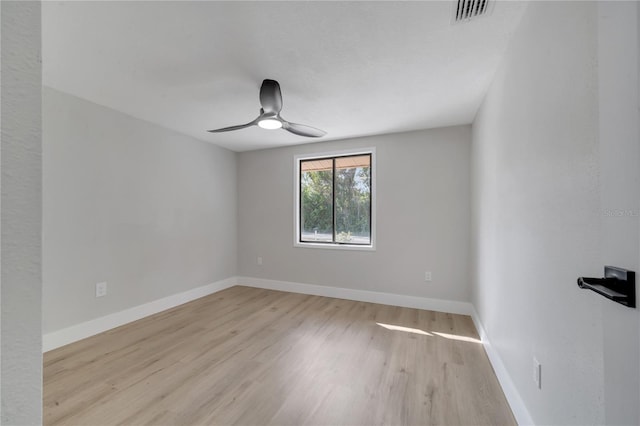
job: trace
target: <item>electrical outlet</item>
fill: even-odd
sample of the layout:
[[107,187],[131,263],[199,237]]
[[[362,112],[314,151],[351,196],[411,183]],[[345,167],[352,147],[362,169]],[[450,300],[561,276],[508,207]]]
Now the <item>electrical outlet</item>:
[[541,384],[542,386],[541,379],[541,365],[538,360],[534,357],[533,360],[533,379],[538,389],[541,389]]
[[430,271],[426,271],[425,274],[425,278],[423,279],[427,282],[433,281],[432,280],[432,273]]
[[257,257],[257,263],[258,265],[262,265],[263,263],[263,258],[261,257]]
[[102,297],[106,295],[107,293],[107,282],[100,282],[102,283],[97,283],[95,289],[96,293],[96,297]]

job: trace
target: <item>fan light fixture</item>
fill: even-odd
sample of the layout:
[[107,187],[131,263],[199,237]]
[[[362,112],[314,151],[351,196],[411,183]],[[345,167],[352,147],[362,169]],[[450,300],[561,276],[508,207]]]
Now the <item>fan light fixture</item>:
[[258,126],[264,129],[267,129],[272,130],[282,128],[282,122],[276,119],[268,118],[267,119],[263,119],[257,122]]
[[281,129],[285,130],[296,135],[307,137],[323,137],[327,132],[306,125],[289,122],[281,117],[280,114],[282,107],[282,97],[279,84],[276,80],[265,79],[262,83],[260,90],[260,101],[261,107],[259,116],[249,123],[210,130],[207,132],[216,133],[238,130],[257,125],[261,128],[270,130]]

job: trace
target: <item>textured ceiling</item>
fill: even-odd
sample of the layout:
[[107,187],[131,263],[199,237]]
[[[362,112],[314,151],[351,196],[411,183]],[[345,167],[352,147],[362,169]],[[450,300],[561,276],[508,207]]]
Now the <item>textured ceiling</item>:
[[[43,2],[43,84],[188,135],[237,151],[470,123],[479,107],[508,42],[526,6],[524,2],[498,2],[490,15],[465,24],[451,25],[451,2],[241,2],[191,2],[187,1],[89,2]],[[283,92],[283,118],[322,129],[329,133],[321,139],[299,137],[282,130],[265,130],[255,127],[228,133],[210,134],[205,130],[249,122],[259,114],[259,87],[264,78],[279,80]]]

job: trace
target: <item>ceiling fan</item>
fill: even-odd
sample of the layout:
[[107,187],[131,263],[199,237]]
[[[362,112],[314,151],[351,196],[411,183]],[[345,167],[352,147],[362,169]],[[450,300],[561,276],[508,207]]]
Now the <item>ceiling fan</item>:
[[212,130],[208,130],[208,132],[215,133],[237,130],[257,125],[262,128],[267,129],[279,129],[281,128],[297,135],[308,137],[321,137],[325,135],[325,131],[309,126],[290,122],[281,118],[280,113],[283,105],[281,92],[279,83],[275,80],[265,79],[262,83],[260,90],[260,101],[261,105],[260,114],[256,119],[248,123],[240,125],[226,127]]

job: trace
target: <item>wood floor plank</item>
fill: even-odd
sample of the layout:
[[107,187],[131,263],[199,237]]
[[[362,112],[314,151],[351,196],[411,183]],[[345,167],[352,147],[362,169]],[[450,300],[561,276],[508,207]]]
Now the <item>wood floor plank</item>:
[[515,421],[471,321],[467,316],[237,286],[47,353],[44,357],[44,421],[46,425],[453,425],[514,425]]

